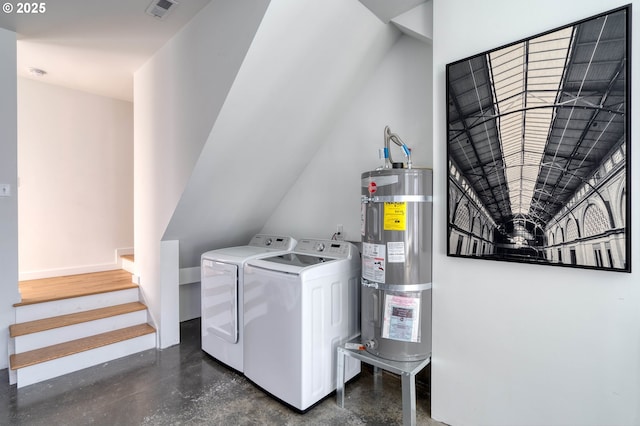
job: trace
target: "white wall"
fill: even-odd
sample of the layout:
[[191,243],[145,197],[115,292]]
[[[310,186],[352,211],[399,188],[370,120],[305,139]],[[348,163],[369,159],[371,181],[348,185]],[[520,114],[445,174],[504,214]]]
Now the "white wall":
[[357,91],[375,69],[400,33],[394,27],[385,25],[357,0],[304,1],[272,0],[221,112],[213,128],[165,235],[166,239],[180,239],[181,267],[191,267],[199,264],[200,254],[209,249],[246,243],[252,235],[261,229],[288,190],[314,155]]
[[[447,63],[623,5],[628,2],[609,0],[582,0],[519,2],[508,0],[434,0],[434,146],[434,279],[433,308],[432,417],[452,425],[640,425],[640,236],[635,231],[632,252],[633,273],[628,274],[446,257],[446,122],[445,67]],[[633,31],[633,81],[639,81],[640,64],[638,60],[639,32]],[[640,150],[632,148],[632,182],[640,182]],[[640,197],[633,197],[631,222],[635,228],[640,222]],[[633,27],[637,30],[639,1],[634,1]],[[639,105],[638,88],[634,83],[631,104]],[[632,134],[637,136],[639,122],[633,117]]]
[[[305,1],[272,0],[210,134],[162,239],[180,241],[180,264],[182,268],[199,266],[201,253],[214,248],[244,244],[261,229],[286,192],[294,183],[361,86],[399,35],[395,28],[383,24],[357,0]],[[181,319],[199,313],[199,285],[192,284],[180,287]],[[188,302],[193,309],[186,309]]]
[[20,266],[20,279],[29,279],[116,268],[115,248],[133,248],[133,107],[131,103],[86,93],[24,78],[18,78],[18,146],[20,186],[19,216]]
[[160,346],[165,347],[179,342],[178,322],[169,319],[177,317],[178,301],[171,297],[179,290],[170,283],[163,290],[160,272],[160,247],[163,235],[203,146],[220,110],[268,4],[268,0],[241,2],[230,0],[212,0],[182,31],[171,40],[134,74],[135,166],[135,210],[134,217],[136,262],[143,294],[160,329]]
[[[318,150],[282,200],[263,228],[262,232],[292,235],[298,238],[331,238],[338,223],[343,225],[346,239],[360,242],[360,185],[361,173],[374,169],[383,163],[378,157],[378,149],[384,147],[383,130],[387,124],[412,150],[412,159],[415,167],[432,167],[432,142],[431,45],[403,35],[387,53],[366,81],[361,89],[335,123],[331,123],[329,133],[320,141]],[[400,161],[404,159],[400,149],[394,145],[391,150],[394,161]]]
[[0,197],[0,295],[0,361],[0,370],[8,367],[7,349],[8,339],[8,327],[15,322],[15,317],[13,304],[19,301],[18,288],[18,208],[17,185],[17,125],[16,102],[17,95],[16,80],[16,33],[0,29],[0,87],[0,148],[0,184],[9,184],[11,189],[11,197]]

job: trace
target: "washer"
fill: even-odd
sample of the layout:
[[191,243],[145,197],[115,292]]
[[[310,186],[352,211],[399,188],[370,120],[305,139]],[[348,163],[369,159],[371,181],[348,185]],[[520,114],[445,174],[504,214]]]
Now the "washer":
[[253,237],[248,245],[225,248],[206,252],[201,257],[201,315],[202,349],[215,358],[238,371],[243,373],[243,268],[246,261],[256,257],[279,253],[284,253],[294,248],[297,240],[289,236],[279,236],[259,234]]
[[[245,298],[244,302],[245,346],[244,356],[245,376],[272,395],[299,410],[304,411],[336,389],[335,375],[337,346],[360,335],[360,307],[359,296],[361,263],[358,249],[353,244],[343,241],[304,239],[299,241],[292,252],[249,260],[245,266],[244,278]],[[350,358],[345,370],[348,380],[360,372],[360,361]]]

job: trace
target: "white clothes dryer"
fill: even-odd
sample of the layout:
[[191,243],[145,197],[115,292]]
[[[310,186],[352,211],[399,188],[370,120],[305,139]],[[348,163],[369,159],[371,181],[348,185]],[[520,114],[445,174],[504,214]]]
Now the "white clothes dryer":
[[240,372],[244,371],[243,358],[243,268],[246,261],[253,258],[287,252],[295,247],[296,240],[289,236],[279,236],[259,234],[253,237],[248,245],[224,248],[206,252],[201,255],[201,319],[202,349],[211,356]]
[[[288,253],[267,256],[250,260],[245,265],[244,281],[245,297],[244,315],[245,339],[244,358],[245,376],[272,395],[303,412],[336,389],[336,350],[338,345],[358,336],[360,332],[360,279],[361,263],[358,249],[355,245],[342,241],[304,239],[299,241],[294,250]],[[360,372],[360,361],[349,357],[345,369],[348,380]]]

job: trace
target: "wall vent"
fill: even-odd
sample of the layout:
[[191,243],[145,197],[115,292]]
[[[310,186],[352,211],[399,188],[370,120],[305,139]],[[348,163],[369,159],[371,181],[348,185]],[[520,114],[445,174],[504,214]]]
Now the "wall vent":
[[153,0],[146,10],[147,14],[157,19],[161,20],[165,19],[168,14],[177,6],[178,2],[177,0]]

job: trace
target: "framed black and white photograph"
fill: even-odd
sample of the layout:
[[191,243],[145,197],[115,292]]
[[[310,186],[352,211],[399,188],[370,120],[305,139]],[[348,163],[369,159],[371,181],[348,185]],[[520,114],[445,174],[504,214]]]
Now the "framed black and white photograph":
[[446,77],[447,87],[448,227],[447,252],[449,256],[630,272],[631,246],[630,207],[630,29],[631,9],[629,5],[448,64]]

